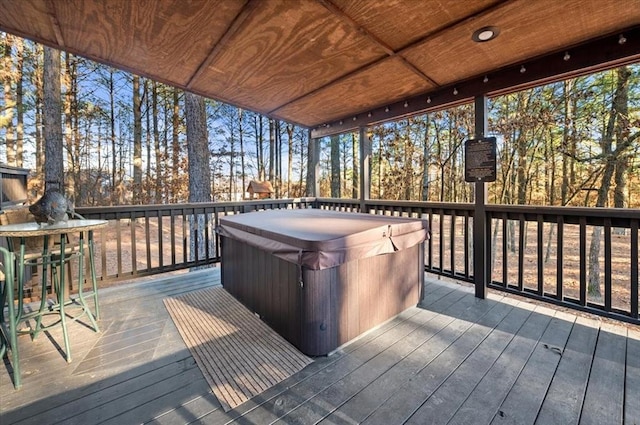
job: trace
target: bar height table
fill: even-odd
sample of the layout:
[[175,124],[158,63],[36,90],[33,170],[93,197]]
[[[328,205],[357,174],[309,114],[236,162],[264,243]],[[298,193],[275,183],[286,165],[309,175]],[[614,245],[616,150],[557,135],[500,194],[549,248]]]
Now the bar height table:
[[[8,307],[8,330],[9,336],[3,335],[4,343],[10,345],[11,340],[15,341],[15,334],[28,333],[34,338],[43,330],[55,325],[61,324],[63,332],[67,362],[71,362],[70,347],[67,332],[65,307],[73,304],[81,308],[81,313],[71,319],[76,320],[86,314],[95,331],[100,331],[96,321],[99,317],[99,310],[94,256],[93,231],[107,226],[107,220],[72,219],[49,225],[32,222],[4,225],[0,225],[0,237],[6,237],[10,250],[14,252],[16,260],[16,279],[14,291],[14,282],[6,281],[0,294],[3,301]],[[23,303],[23,289],[25,282],[25,266],[42,265],[42,293],[39,309],[32,311],[25,311]],[[78,258],[78,293],[76,298],[66,298],[64,265],[73,258]],[[94,305],[94,313],[86,302],[83,291],[84,283],[85,233],[87,233],[88,256]],[[42,254],[34,260],[25,261],[25,253],[26,239],[32,237],[44,237]],[[52,271],[52,284],[55,300],[54,305],[48,305],[46,292],[48,271],[49,267]],[[77,251],[67,252],[66,245],[67,234],[79,234]],[[42,325],[42,317],[48,314],[59,314],[59,320],[47,326]],[[35,325],[26,330],[18,330],[17,324],[30,319],[34,321]],[[20,385],[19,364],[14,364],[14,385],[17,389]],[[49,250],[49,237],[60,237],[59,248]],[[0,322],[5,326],[4,305],[0,311]],[[13,238],[20,240],[20,247],[14,246]],[[17,346],[11,348],[17,352]]]

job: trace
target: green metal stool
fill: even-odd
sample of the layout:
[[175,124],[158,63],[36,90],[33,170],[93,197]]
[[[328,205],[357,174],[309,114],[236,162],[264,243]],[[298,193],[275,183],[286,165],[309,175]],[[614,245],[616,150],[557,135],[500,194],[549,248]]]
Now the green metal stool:
[[[0,246],[0,358],[4,358],[5,353],[11,352],[11,366],[13,370],[13,382],[16,389],[20,388],[21,384],[21,377],[19,361],[19,351],[17,341],[17,337],[18,333],[17,328],[18,316],[16,311],[14,287],[15,283],[15,275],[14,271],[15,263],[15,255],[10,251]],[[5,305],[7,311],[5,316]]]

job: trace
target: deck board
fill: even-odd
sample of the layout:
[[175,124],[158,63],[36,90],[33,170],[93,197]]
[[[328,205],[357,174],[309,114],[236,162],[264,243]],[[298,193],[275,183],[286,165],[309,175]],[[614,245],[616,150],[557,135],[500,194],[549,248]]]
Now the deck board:
[[560,423],[564,424],[579,423],[581,413],[597,340],[599,327],[595,320],[579,317],[573,327],[566,347],[562,353],[562,357],[537,418],[540,423]]
[[68,365],[61,351],[61,333],[55,328],[33,341],[20,337],[24,388],[14,391],[6,368],[0,371],[0,424],[112,424],[135,423],[172,424],[281,423],[291,424],[490,423],[495,424],[606,423],[638,424],[640,407],[640,333],[637,328],[566,312],[491,292],[486,300],[476,299],[469,288],[428,279],[420,308],[411,308],[346,345],[330,356],[315,359],[313,364],[228,413],[221,408],[163,305],[163,298],[220,284],[219,268],[152,279],[101,290],[101,332],[97,333],[77,322],[69,326],[74,361]]

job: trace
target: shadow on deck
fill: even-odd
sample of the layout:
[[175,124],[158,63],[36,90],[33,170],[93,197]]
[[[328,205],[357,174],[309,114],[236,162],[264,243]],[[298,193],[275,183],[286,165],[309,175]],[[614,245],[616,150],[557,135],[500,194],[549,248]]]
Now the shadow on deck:
[[405,312],[345,346],[332,356],[315,359],[315,363],[228,413],[222,410],[164,307],[163,298],[220,284],[220,274],[217,268],[107,288],[101,291],[101,333],[95,333],[80,323],[70,325],[73,363],[67,364],[57,345],[62,336],[54,330],[32,341],[27,337],[20,337],[24,387],[15,392],[6,366],[0,373],[1,424],[105,424],[157,423],[161,424],[208,423],[266,424],[271,423],[375,424],[428,423],[474,424],[531,423],[639,424],[640,407],[640,331],[636,328],[563,312],[499,294],[491,294],[487,300],[476,299],[468,288],[427,279],[424,304]]

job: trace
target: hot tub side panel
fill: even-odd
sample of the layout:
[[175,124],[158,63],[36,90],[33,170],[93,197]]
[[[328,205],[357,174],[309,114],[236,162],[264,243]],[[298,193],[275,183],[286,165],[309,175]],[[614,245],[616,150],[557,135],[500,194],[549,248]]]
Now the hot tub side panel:
[[375,256],[345,263],[337,267],[321,270],[302,269],[304,285],[300,285],[300,267],[276,257],[267,252],[230,238],[223,238],[222,261],[222,281],[225,288],[251,310],[257,313],[270,326],[304,353],[313,356],[324,355],[366,331],[418,303],[424,277],[421,244],[408,249],[389,254]]
[[221,238],[222,244],[221,257],[221,275],[224,288],[250,310],[255,313],[273,329],[298,348],[301,332],[300,292],[298,282],[298,269],[295,264],[290,263],[271,255],[267,252],[230,238]]

